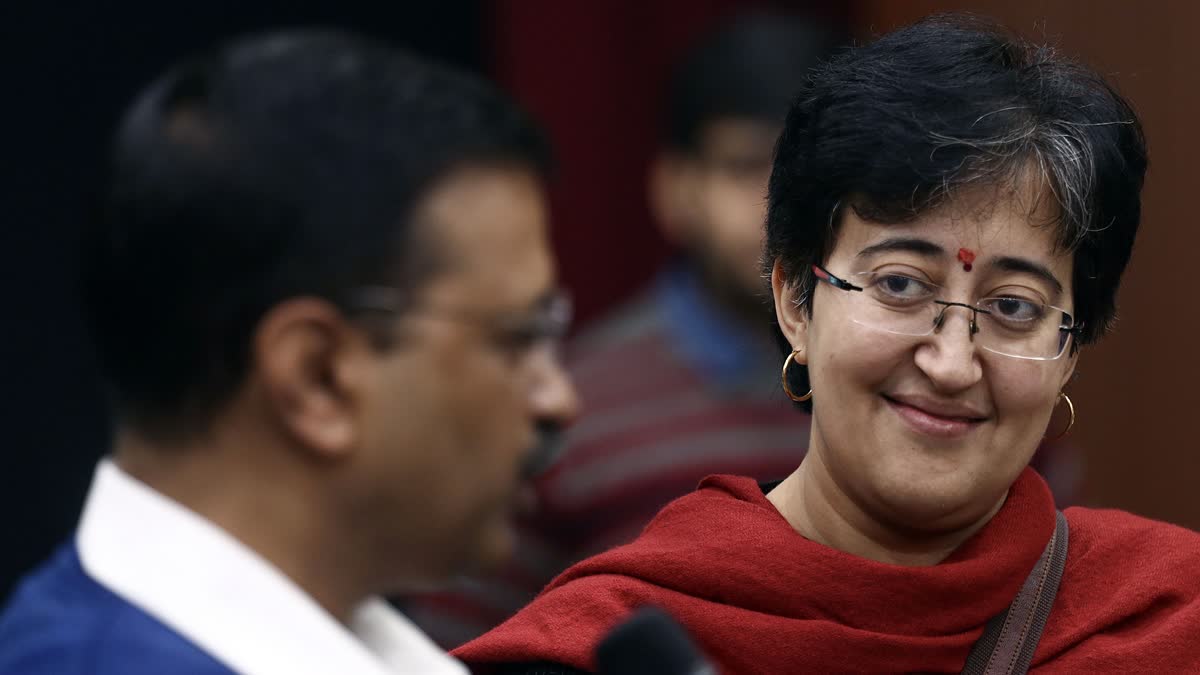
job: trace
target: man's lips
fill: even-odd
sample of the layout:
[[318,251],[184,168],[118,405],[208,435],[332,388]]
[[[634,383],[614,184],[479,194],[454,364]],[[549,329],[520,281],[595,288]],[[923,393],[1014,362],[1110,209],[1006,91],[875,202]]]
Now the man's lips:
[[512,511],[520,516],[530,516],[536,513],[540,499],[535,485],[536,479],[553,465],[558,459],[565,447],[565,433],[559,425],[546,422],[542,422],[537,424],[536,439],[528,444],[528,449],[521,459],[511,497]]
[[517,515],[527,517],[532,516],[537,513],[539,506],[539,499],[537,491],[533,484],[526,482],[522,482],[517,488],[517,490],[514,501],[514,510]]

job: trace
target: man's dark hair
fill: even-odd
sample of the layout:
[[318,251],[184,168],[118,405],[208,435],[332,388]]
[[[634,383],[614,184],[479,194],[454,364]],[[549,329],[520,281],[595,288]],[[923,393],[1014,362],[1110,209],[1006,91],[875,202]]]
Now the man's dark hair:
[[1054,200],[1056,244],[1074,255],[1074,316],[1082,325],[1076,343],[1092,343],[1112,325],[1119,281],[1130,257],[1140,217],[1140,195],[1148,160],[1141,125],[1129,104],[1098,74],[1057,54],[1050,47],[1030,43],[983,19],[938,15],[836,57],[817,69],[787,116],[769,183],[765,265],[780,259],[787,278],[803,297],[811,298],[814,282],[810,266],[824,261],[834,246],[840,214],[850,207],[865,220],[881,223],[907,222],[953,198],[957,190],[975,185],[1001,185],[1032,176],[1044,185],[1041,197]]
[[702,37],[673,71],[667,93],[664,140],[668,148],[685,153],[696,153],[705,126],[723,119],[759,120],[772,124],[782,124],[793,97],[808,77],[809,69],[828,56],[842,42],[839,34],[827,25],[799,17],[752,13],[738,18]]
[[706,35],[697,42],[676,68],[669,83],[664,134],[665,145],[682,153],[696,151],[706,125],[721,119],[751,119],[781,125],[793,98],[807,77],[809,70],[841,43],[838,34],[824,23],[793,16],[757,13],[744,15]]
[[451,257],[410,220],[417,203],[441,177],[467,164],[514,165],[545,175],[549,153],[540,132],[505,96],[481,80],[418,60],[385,44],[333,31],[291,31],[241,40],[172,70],[137,99],[119,129],[112,152],[110,185],[84,251],[84,293],[89,325],[116,408],[123,421],[157,435],[199,431],[247,375],[252,333],[267,309],[293,296],[316,296],[346,307],[350,292],[365,285],[388,285],[414,292]]

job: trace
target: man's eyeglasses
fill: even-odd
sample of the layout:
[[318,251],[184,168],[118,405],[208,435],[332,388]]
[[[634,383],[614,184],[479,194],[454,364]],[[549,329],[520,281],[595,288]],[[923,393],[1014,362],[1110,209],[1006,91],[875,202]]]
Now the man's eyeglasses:
[[405,305],[403,293],[397,289],[380,286],[359,288],[351,297],[350,307],[357,311],[422,314],[477,325],[485,329],[498,349],[515,358],[522,358],[546,349],[555,354],[568,331],[573,315],[573,303],[566,291],[558,290],[547,296],[533,309],[521,313],[491,314],[476,309],[424,306],[419,304]]
[[898,335],[918,337],[928,336],[940,330],[950,308],[962,308],[970,312],[969,335],[982,349],[1004,356],[1033,360],[1055,360],[1065,352],[1072,336],[1082,328],[1066,310],[1014,295],[986,297],[973,304],[945,301],[946,289],[936,284],[894,272],[866,272],[837,277],[820,265],[812,265],[813,273],[819,281],[847,292],[849,317],[853,322],[868,328]]

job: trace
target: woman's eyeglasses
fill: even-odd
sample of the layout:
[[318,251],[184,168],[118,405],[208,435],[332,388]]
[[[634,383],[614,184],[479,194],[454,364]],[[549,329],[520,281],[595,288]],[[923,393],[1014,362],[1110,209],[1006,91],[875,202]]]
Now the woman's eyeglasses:
[[1065,353],[1071,338],[1081,327],[1066,310],[1016,295],[1004,295],[983,298],[973,304],[948,301],[946,290],[939,285],[894,272],[864,272],[837,277],[820,265],[813,265],[812,270],[817,279],[833,287],[847,292],[849,318],[855,323],[875,330],[898,335],[918,337],[928,336],[940,330],[951,308],[962,308],[970,313],[969,323],[970,339],[983,349],[1003,356],[1033,360],[1055,360]]

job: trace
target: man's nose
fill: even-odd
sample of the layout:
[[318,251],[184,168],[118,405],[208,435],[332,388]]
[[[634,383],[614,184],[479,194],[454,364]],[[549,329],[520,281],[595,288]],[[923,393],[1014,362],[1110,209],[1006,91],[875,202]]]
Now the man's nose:
[[543,351],[535,356],[534,376],[529,395],[534,414],[540,419],[553,422],[560,426],[566,426],[578,416],[580,408],[580,398],[572,380],[563,363],[558,349]]

